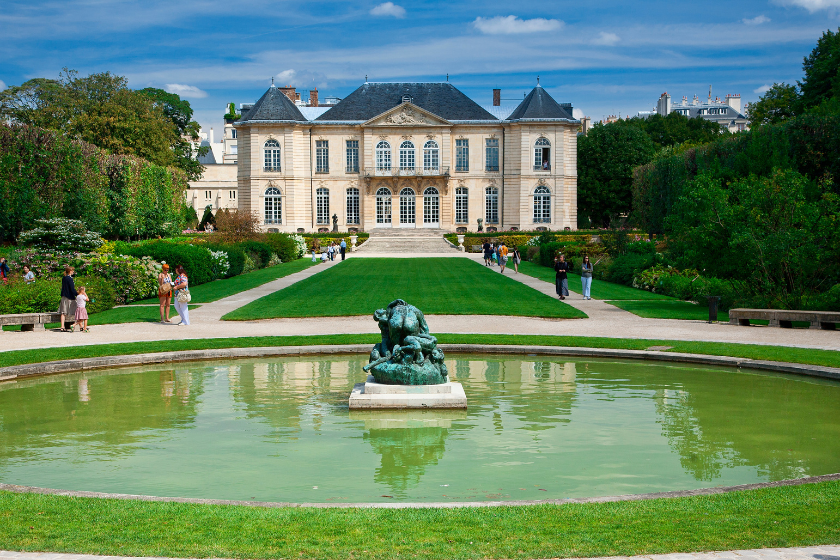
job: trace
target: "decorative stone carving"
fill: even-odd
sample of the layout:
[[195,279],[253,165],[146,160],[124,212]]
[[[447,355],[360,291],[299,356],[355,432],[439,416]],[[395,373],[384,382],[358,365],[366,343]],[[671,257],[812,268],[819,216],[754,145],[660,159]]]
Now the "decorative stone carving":
[[389,116],[384,120],[384,124],[407,125],[428,124],[432,124],[430,120],[425,117],[418,112],[409,107],[404,107],[399,111]]

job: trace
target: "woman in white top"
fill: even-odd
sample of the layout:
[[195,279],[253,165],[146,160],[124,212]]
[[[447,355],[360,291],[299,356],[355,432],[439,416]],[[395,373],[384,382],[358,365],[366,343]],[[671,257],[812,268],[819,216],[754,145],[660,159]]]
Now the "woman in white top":
[[30,270],[28,266],[24,266],[23,268],[24,274],[23,278],[25,282],[25,283],[30,284],[35,282],[35,277],[34,273]]

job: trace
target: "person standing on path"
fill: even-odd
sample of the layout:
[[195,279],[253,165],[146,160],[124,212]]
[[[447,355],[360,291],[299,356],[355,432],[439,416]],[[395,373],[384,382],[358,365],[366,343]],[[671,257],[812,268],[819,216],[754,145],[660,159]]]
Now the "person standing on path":
[[490,266],[491,258],[491,253],[492,245],[486,240],[482,247],[484,254],[485,266]]
[[508,249],[504,243],[502,242],[499,247],[499,258],[500,272],[503,273],[505,269],[508,258]]
[[519,252],[517,247],[514,247],[512,257],[515,269],[515,272],[518,273],[518,265],[520,264],[521,260],[521,256]]
[[189,326],[188,300],[187,302],[189,292],[188,285],[188,277],[182,265],[177,265],[176,270],[178,276],[173,287],[175,300],[175,308],[182,320],[176,325],[181,326]]
[[590,293],[593,271],[593,266],[590,261],[589,256],[585,256],[582,264],[581,271],[582,293],[585,300],[591,300]]
[[89,300],[87,295],[85,286],[81,286],[78,290],[76,300],[75,320],[79,327],[79,332],[90,332],[87,326],[88,318],[88,314],[86,308],[86,304]]
[[162,269],[158,276],[159,288],[160,313],[161,323],[170,323],[170,307],[172,295],[172,286],[173,282],[169,270],[169,265],[165,261],[162,265]]
[[60,321],[60,328],[61,332],[72,332],[72,325],[69,331],[66,327],[66,317],[71,316],[75,317],[76,305],[76,298],[78,294],[75,288],[74,281],[72,277],[74,270],[72,266],[66,266],[61,288],[61,298],[59,307]]
[[345,260],[346,252],[346,245],[347,247],[346,241],[343,237],[340,243],[340,248],[341,260],[343,261]]
[[562,254],[555,258],[555,262],[554,267],[556,274],[555,282],[556,286],[556,291],[560,300],[564,300],[569,294],[568,285],[567,273],[570,269],[569,264],[565,261],[565,257]]

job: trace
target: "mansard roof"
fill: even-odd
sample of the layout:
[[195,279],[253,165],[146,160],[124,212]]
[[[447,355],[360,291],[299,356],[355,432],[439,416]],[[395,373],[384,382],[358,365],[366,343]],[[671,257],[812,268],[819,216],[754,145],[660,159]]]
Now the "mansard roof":
[[344,121],[358,121],[365,122],[402,104],[405,98],[413,104],[431,113],[449,121],[499,121],[496,117],[488,112],[449,83],[365,83],[324,114],[316,118],[315,122]]
[[507,118],[507,121],[537,119],[561,119],[574,120],[572,113],[572,108],[570,104],[560,105],[541,87],[538,84],[530,93]]
[[273,84],[258,101],[253,106],[238,122],[275,122],[292,121],[307,122],[307,120],[293,102],[277,88]]

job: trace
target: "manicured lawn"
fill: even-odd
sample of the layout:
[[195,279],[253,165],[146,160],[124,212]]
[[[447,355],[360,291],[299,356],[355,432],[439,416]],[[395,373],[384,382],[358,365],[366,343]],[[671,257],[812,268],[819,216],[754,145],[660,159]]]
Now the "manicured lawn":
[[453,258],[389,259],[349,259],[316,275],[224,315],[224,320],[253,320],[286,317],[306,317],[372,315],[373,310],[387,306],[391,301],[400,298],[418,307],[426,314],[514,315],[559,318],[582,318],[587,316],[580,311],[509,278],[499,275],[468,259]]
[[9,550],[132,556],[252,558],[288,558],[455,559],[584,557],[819,545],[840,543],[840,482],[829,482],[697,497],[629,502],[445,509],[283,508],[207,505],[71,497],[0,492],[0,549]]
[[[663,301],[608,301],[608,303],[641,317],[663,319],[697,320],[708,321],[708,307],[690,302],[672,299]],[[725,322],[729,321],[728,312],[718,311],[717,320]]]
[[[209,303],[259,286],[272,281],[303,270],[320,262],[312,263],[310,258],[303,258],[294,261],[254,271],[227,279],[218,280],[190,288],[193,303]],[[131,304],[149,304],[158,303],[158,298],[151,298]]]
[[[758,360],[782,361],[833,367],[840,367],[840,352],[829,350],[748,344],[667,340],[663,339],[632,339],[574,336],[508,335],[481,334],[449,334],[432,332],[442,344],[518,345],[581,347],[644,350],[653,346],[666,346],[671,348],[665,352],[674,352],[737,357]],[[40,362],[105,356],[206,349],[343,344],[373,344],[382,340],[378,334],[337,334],[312,336],[258,337],[170,340],[19,350],[0,352],[0,364],[7,366]]]
[[[674,300],[674,298],[627,286],[593,279],[591,290],[591,298],[601,300]],[[551,268],[525,261],[519,265],[519,272],[555,284],[555,271]],[[580,294],[582,292],[580,275],[568,273],[568,282],[570,291]],[[506,268],[506,275],[509,269],[513,274],[513,266]]]

